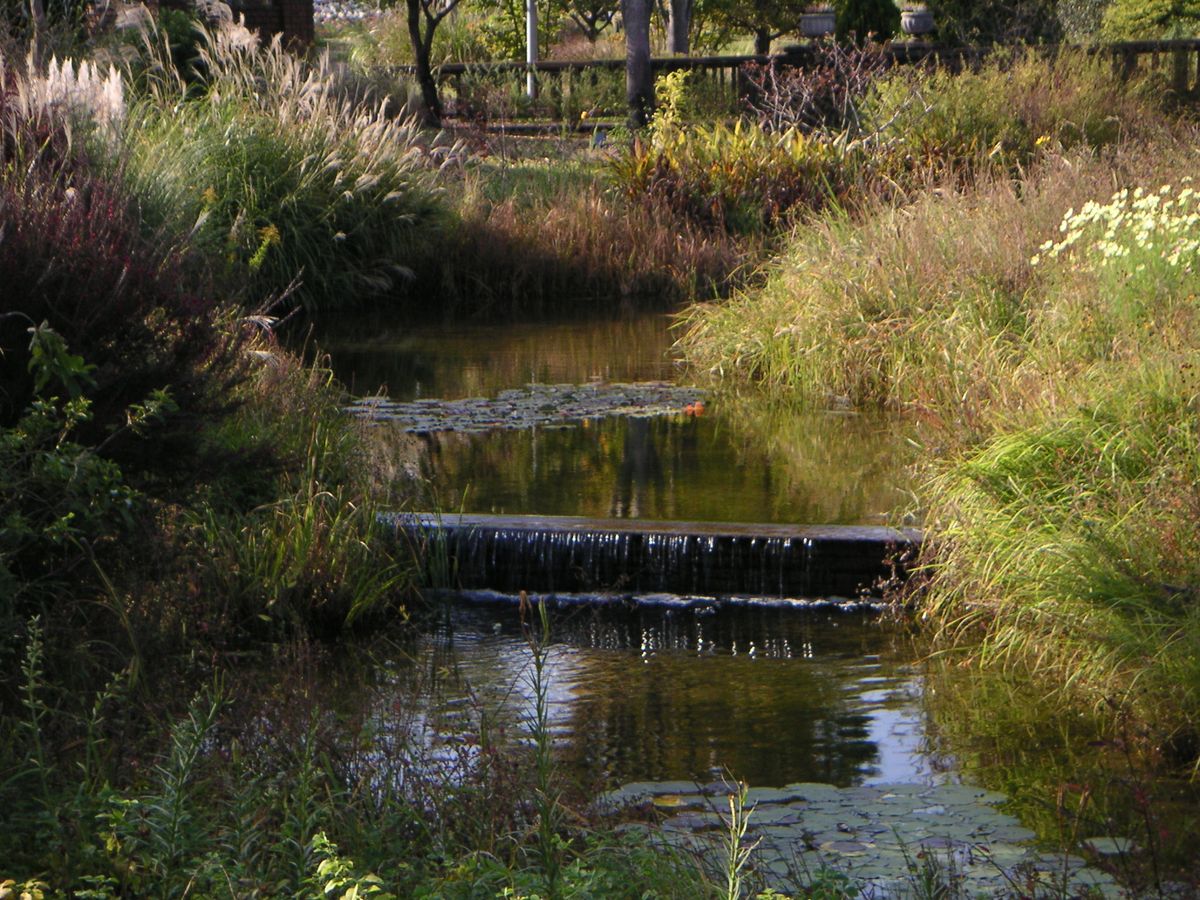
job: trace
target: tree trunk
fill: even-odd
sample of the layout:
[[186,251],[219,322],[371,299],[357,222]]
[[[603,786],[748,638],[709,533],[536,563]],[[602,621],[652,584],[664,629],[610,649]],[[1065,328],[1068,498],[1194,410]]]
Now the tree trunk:
[[670,0],[668,10],[667,33],[667,49],[670,54],[685,55],[689,54],[689,36],[690,22],[693,0]]
[[626,92],[630,126],[634,128],[641,128],[648,124],[653,106],[653,81],[650,63],[650,0],[622,0],[623,15],[626,40]]
[[406,0],[408,29],[411,43],[413,48],[416,78],[421,92],[424,124],[435,127],[440,125],[443,112],[431,66],[431,47],[432,29],[429,41],[424,40],[421,27],[423,10],[421,0]]
[[760,28],[754,31],[754,53],[757,55],[768,55],[770,51],[771,37],[770,31],[765,28]]

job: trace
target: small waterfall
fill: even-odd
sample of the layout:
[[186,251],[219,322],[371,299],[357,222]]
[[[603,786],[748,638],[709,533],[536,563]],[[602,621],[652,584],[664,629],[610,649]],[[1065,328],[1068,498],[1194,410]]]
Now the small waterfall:
[[902,576],[921,540],[916,531],[864,526],[793,526],[662,522],[571,518],[470,515],[439,517],[427,513],[390,516],[397,531],[415,542],[437,542],[451,561],[451,583],[435,586],[514,593],[668,594],[713,597],[808,598],[877,596],[883,582]]

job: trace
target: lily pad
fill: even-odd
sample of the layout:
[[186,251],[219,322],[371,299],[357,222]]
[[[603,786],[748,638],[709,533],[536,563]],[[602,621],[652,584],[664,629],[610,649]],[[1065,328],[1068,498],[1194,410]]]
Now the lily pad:
[[1099,836],[1085,839],[1082,844],[1100,856],[1121,856],[1136,852],[1136,846],[1131,839],[1123,837],[1107,837]]

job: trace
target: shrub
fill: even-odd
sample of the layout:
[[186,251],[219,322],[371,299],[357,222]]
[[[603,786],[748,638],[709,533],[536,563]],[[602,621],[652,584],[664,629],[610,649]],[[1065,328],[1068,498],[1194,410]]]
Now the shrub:
[[839,40],[854,38],[860,42],[865,42],[869,39],[880,41],[888,40],[899,31],[900,21],[900,11],[898,5],[890,0],[840,0],[834,5],[837,12],[837,32]]
[[945,69],[898,73],[877,83],[876,90],[866,103],[867,130],[878,130],[898,157],[893,164],[938,172],[967,171],[994,164],[1010,167],[1025,165],[1044,145],[1103,147],[1134,136],[1153,132],[1162,122],[1141,83],[1124,83],[1105,60],[1069,51],[1049,58],[1032,50],[1007,60],[994,56],[977,72],[953,73]]
[[794,127],[807,131],[823,129],[862,131],[861,106],[872,86],[886,71],[887,60],[877,47],[831,43],[818,45],[814,50],[815,64],[801,67],[750,64],[741,69],[749,84],[747,104],[751,113],[765,129],[780,130]]
[[737,233],[753,233],[778,224],[796,210],[818,210],[847,196],[856,158],[835,142],[808,136],[794,128],[775,134],[749,123],[685,126],[680,115],[686,73],[678,71],[659,80],[659,105],[645,139],[638,138],[613,162],[614,179],[627,196],[659,202],[695,220]]
[[[93,581],[93,573],[77,569],[88,564],[103,547],[132,528],[138,495],[126,483],[119,466],[98,453],[96,447],[79,444],[73,437],[92,419],[92,401],[83,393],[93,388],[92,367],[68,350],[61,336],[44,324],[31,329],[29,365],[36,383],[28,409],[0,432],[0,599],[0,657],[11,664],[12,639],[21,633],[27,617],[46,610],[45,604],[73,584]],[[129,428],[140,428],[171,404],[162,393],[128,411]]]
[[929,5],[938,24],[938,36],[946,42],[967,43],[1028,43],[1057,41],[1062,33],[1055,7],[1055,0],[940,0],[930,0]]
[[1168,37],[1184,37],[1194,35],[1200,22],[1200,4],[1192,0],[1119,0],[1114,0],[1103,12],[1102,35],[1109,40],[1161,39]]

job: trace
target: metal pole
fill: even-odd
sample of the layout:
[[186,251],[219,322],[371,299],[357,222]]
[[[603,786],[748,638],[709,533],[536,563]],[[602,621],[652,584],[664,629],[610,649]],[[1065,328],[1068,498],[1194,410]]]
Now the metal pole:
[[527,53],[526,57],[527,69],[526,92],[529,99],[536,99],[537,93],[537,84],[536,71],[534,67],[538,60],[538,33],[536,0],[526,0],[526,21]]

